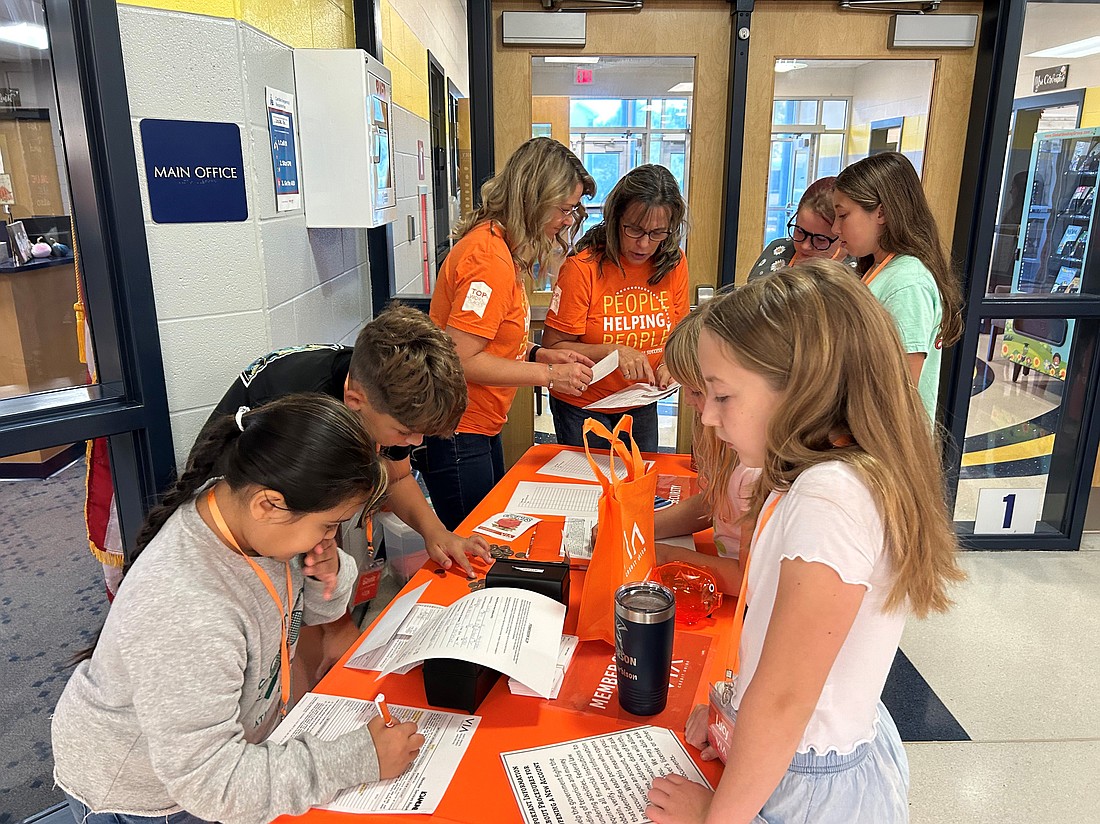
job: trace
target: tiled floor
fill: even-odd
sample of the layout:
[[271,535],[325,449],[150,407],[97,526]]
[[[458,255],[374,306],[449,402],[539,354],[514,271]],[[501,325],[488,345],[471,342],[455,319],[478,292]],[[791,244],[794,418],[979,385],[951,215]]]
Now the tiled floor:
[[[955,593],[956,607],[947,615],[909,623],[901,647],[973,741],[906,744],[912,768],[911,811],[914,824],[1041,822],[1100,822],[1100,788],[1094,778],[1100,768],[1100,641],[1100,552],[1004,552],[968,553],[963,562],[971,578]],[[1088,549],[1100,549],[1100,535],[1088,536]]]

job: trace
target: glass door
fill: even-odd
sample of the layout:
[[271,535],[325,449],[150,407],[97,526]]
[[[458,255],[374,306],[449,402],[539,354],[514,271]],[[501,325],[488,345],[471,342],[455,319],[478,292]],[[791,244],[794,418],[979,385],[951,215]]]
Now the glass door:
[[[107,609],[106,586],[116,579],[146,510],[174,472],[168,413],[115,2],[111,0],[46,0],[46,4],[7,3],[0,12],[0,50],[5,70],[0,97],[0,432],[0,521],[9,540],[0,588],[4,617],[0,625],[7,660],[0,672],[0,686],[10,710],[0,741],[10,763],[0,779],[0,810],[18,822],[64,799],[52,780],[48,751],[50,714],[64,684],[68,658],[91,640]],[[21,46],[2,35],[20,32]]]
[[[956,476],[954,517],[964,544],[977,548],[1014,549],[1075,549],[1079,545],[1100,429],[1096,394],[1100,380],[1100,252],[1091,237],[1095,232],[1097,174],[1100,167],[1100,119],[1085,105],[1086,87],[1092,87],[1089,57],[1100,50],[1086,35],[1100,29],[1100,3],[1028,3],[1021,30],[1012,35],[1024,47],[990,84],[1005,86],[1005,131],[986,138],[1004,162],[989,173],[996,178],[980,187],[982,223],[962,270],[981,273],[969,283],[965,335],[956,349],[956,378],[945,421],[952,434],[952,462]],[[1041,95],[1033,94],[1036,72],[1065,50],[1072,88]]]

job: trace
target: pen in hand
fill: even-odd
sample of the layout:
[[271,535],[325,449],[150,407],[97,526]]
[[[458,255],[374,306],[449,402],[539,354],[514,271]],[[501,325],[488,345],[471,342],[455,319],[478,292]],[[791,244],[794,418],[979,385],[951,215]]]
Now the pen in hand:
[[395,726],[395,722],[386,703],[384,694],[379,693],[374,700],[377,709],[386,727],[391,727]]

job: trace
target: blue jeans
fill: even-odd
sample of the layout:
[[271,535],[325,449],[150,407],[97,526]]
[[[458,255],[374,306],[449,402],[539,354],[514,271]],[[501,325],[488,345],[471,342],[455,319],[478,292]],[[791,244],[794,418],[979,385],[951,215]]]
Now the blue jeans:
[[505,473],[502,440],[499,434],[492,436],[467,433],[456,433],[453,439],[428,436],[424,440],[424,449],[414,452],[413,459],[416,467],[422,474],[437,515],[447,529],[453,531],[484,498]]
[[[617,413],[608,413],[586,410],[551,396],[550,403],[558,444],[583,447],[583,426],[585,419],[592,417],[612,430],[625,413],[633,417],[632,435],[640,450],[644,452],[658,452],[658,418],[657,403]],[[589,441],[591,448],[606,451],[611,447],[608,441],[592,434]]]
[[205,820],[185,811],[159,816],[142,816],[122,813],[106,812],[96,813],[80,801],[66,794],[69,808],[77,824],[209,824]]

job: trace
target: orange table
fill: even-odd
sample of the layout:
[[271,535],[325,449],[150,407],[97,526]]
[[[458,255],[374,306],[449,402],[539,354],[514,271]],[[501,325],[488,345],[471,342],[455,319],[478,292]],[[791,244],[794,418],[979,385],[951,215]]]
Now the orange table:
[[[648,724],[667,726],[683,738],[682,718],[688,706],[707,701],[707,684],[722,677],[734,599],[727,599],[715,615],[689,629],[678,626],[674,646],[674,669],[687,671],[677,709],[670,708],[654,718],[640,718],[621,712],[616,699],[582,693],[589,686],[598,689],[599,675],[591,670],[611,661],[613,649],[602,641],[581,643],[558,700],[513,696],[503,675],[475,713],[481,722],[436,813],[430,820],[457,824],[506,824],[523,821],[499,755],[503,752],[571,740]],[[350,653],[319,683],[316,692],[369,699],[384,691],[388,703],[428,708],[420,667],[405,675],[392,675],[376,680],[377,673],[349,669],[342,666]],[[456,531],[467,536],[474,526],[503,510],[521,480],[554,481],[553,476],[535,475],[538,469],[566,446],[540,445],[531,447]],[[421,601],[448,605],[471,590],[461,574],[435,575],[436,564],[429,562],[408,583],[402,593],[429,582]],[[693,475],[686,455],[654,454],[658,473],[685,476]],[[362,816],[314,809],[299,817],[282,817],[279,822],[339,822],[349,824]],[[575,629],[584,571],[571,571],[570,602],[565,632]],[[721,769],[717,762],[702,762],[696,749],[686,747],[710,782],[716,785]],[[372,815],[369,820],[408,824],[423,815]],[[526,550],[531,538],[524,534],[512,545],[517,551]],[[478,565],[479,578],[484,576],[487,565]]]

